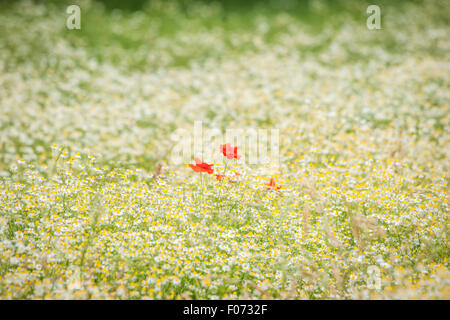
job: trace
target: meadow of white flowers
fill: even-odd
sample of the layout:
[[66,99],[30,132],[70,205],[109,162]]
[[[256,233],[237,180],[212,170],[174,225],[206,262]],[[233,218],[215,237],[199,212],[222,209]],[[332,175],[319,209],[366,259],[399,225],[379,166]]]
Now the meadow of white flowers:
[[[67,30],[64,5],[23,1],[0,4],[0,299],[449,299],[449,119],[450,29],[444,0],[381,5],[382,30],[367,30],[365,4],[358,1],[342,2],[339,10],[324,2],[311,1],[309,15],[301,16],[290,10],[269,10],[263,7],[228,12],[218,4],[197,3],[188,7],[155,1],[136,12],[107,10],[94,1],[81,1],[81,30]],[[226,159],[226,173],[222,179],[170,162],[175,129],[191,129],[198,119],[207,128],[279,129],[279,166],[277,170],[245,164],[241,159]],[[214,163],[214,173],[224,173],[224,163]],[[272,178],[277,187],[268,187]]]

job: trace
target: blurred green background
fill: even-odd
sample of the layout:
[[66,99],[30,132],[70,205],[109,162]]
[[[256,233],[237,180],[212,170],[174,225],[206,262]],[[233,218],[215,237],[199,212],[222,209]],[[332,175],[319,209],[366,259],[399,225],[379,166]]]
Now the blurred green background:
[[[380,90],[380,82],[373,79],[391,73],[397,76],[395,66],[434,62],[444,66],[448,58],[448,0],[407,1],[312,0],[304,1],[283,0],[261,1],[167,1],[71,0],[57,1],[24,0],[20,1],[0,1],[0,66],[3,107],[1,111],[0,168],[7,166],[16,157],[46,160],[51,153],[50,147],[54,142],[79,148],[90,147],[110,160],[120,157],[139,162],[149,168],[165,154],[169,146],[161,146],[161,141],[166,141],[175,128],[193,123],[198,117],[217,127],[250,125],[269,126],[281,121],[268,100],[256,109],[262,114],[256,119],[244,106],[246,100],[240,101],[236,111],[220,109],[227,103],[214,101],[214,96],[221,96],[224,101],[230,97],[220,79],[242,65],[253,71],[240,74],[245,78],[239,85],[238,91],[244,90],[256,76],[255,70],[266,68],[272,70],[252,90],[258,96],[291,86],[291,78],[283,78],[283,67],[294,71],[304,78],[303,87],[292,88],[292,96],[305,96],[317,85],[317,100],[321,102],[326,88],[319,88],[330,79],[330,90],[336,91],[336,84],[344,84],[340,77],[350,74],[345,92],[334,92],[345,104],[351,99],[365,120],[364,108],[372,94]],[[415,108],[420,107],[408,92],[418,92],[420,85],[427,86],[423,96],[431,104],[446,105],[444,94],[436,95],[434,87],[443,87],[443,79],[427,71],[421,78],[410,77],[410,84],[399,80],[395,83],[406,87],[391,94],[403,93],[402,104],[407,111],[409,102]],[[77,3],[81,9],[81,30],[69,30],[66,26],[66,7]],[[366,25],[367,7],[372,4],[380,5],[382,30],[369,30]],[[373,96],[373,100],[387,110],[400,101],[397,95],[388,102]],[[299,102],[293,98],[279,99],[275,94],[272,103],[283,103],[297,107]],[[99,111],[96,119],[76,110],[81,106]],[[112,121],[100,113],[104,110],[116,110],[121,115]],[[440,114],[427,113],[442,128]],[[127,116],[134,119],[117,128]],[[36,121],[46,113],[45,125]],[[166,114],[159,114],[159,105],[164,105]],[[217,82],[217,88],[211,85],[210,74]],[[402,119],[402,126],[408,128],[413,125]],[[162,150],[157,155],[148,151],[156,148]],[[70,121],[81,116],[76,126]],[[261,64],[250,65],[252,58]],[[146,77],[148,82],[142,84],[139,79]],[[90,136],[92,128],[100,132]],[[189,108],[191,104],[196,106],[195,113]],[[125,92],[127,85],[135,91]],[[115,140],[123,136],[127,138],[120,142]],[[393,88],[386,85],[386,94]],[[300,121],[304,120],[304,114],[299,113]],[[421,111],[417,118],[424,119]],[[134,145],[123,151],[128,144]]]
[[[319,54],[327,51],[333,42],[333,34],[330,30],[340,31],[343,26],[359,28],[355,32],[366,31],[367,5],[375,4],[381,7],[383,32],[367,34],[367,40],[374,46],[393,51],[404,51],[404,39],[397,37],[398,29],[396,15],[412,7],[422,7],[427,18],[410,16],[411,23],[415,21],[426,22],[436,25],[449,25],[447,1],[385,1],[305,0],[239,1],[235,0],[213,1],[208,0],[174,1],[103,0],[93,1],[52,1],[32,1],[43,5],[42,17],[50,17],[59,12],[61,24],[54,25],[48,20],[48,28],[53,34],[60,32],[72,46],[85,48],[100,62],[112,63],[126,71],[141,70],[145,69],[154,70],[159,67],[176,66],[188,66],[194,62],[201,62],[208,58],[221,59],[248,51],[265,50],[253,40],[257,37],[263,45],[277,45],[284,36],[298,32],[317,34],[318,41],[309,45],[298,44],[294,49],[300,54]],[[72,4],[79,4],[82,12],[82,27],[80,31],[66,30],[64,20],[67,16],[64,11],[67,6]],[[12,56],[21,61],[25,59],[40,59],[39,53],[48,54],[38,36],[29,40],[33,42],[33,57],[26,57],[16,51]],[[8,15],[20,15],[20,10],[10,9],[18,6],[16,1],[0,1],[0,11]],[[356,59],[372,58],[370,54],[356,48],[349,48],[348,60],[338,62],[352,62]],[[14,30],[4,19],[0,33],[4,48],[8,48],[9,33]],[[24,14],[19,28],[30,28],[33,23],[40,22]],[[440,55],[445,54],[434,47],[429,47],[424,50]],[[417,26],[426,29],[427,24]],[[147,54],[152,51],[152,58]]]

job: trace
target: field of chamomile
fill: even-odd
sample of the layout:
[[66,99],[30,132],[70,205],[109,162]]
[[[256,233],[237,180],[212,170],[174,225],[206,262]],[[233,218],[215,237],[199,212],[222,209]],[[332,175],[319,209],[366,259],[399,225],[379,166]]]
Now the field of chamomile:
[[[447,1],[373,1],[380,7],[381,29],[370,30],[367,25],[369,1],[282,1],[250,2],[174,1],[124,2],[120,10],[111,6],[114,1],[72,1],[80,7],[81,29],[68,29],[67,1],[1,1],[0,5],[0,299],[450,299],[449,247],[450,55],[450,25]],[[203,133],[219,133],[212,143],[201,143],[201,153],[194,132],[199,123]],[[255,149],[259,158],[266,142],[270,161],[248,162]],[[237,140],[226,141],[227,129],[243,130]],[[182,147],[191,151],[185,161],[179,161]]]

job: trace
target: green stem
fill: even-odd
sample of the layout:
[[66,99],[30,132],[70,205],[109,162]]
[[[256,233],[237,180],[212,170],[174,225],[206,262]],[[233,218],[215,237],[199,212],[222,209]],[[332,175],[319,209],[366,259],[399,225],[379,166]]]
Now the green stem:
[[204,174],[200,173],[201,179],[201,208],[203,208],[203,175]]

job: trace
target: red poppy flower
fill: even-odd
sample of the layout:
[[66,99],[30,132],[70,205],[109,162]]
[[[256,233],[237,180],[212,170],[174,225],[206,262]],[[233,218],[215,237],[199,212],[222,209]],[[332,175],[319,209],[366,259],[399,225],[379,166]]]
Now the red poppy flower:
[[191,164],[188,165],[196,172],[207,172],[208,174],[212,174],[214,169],[210,168],[214,165],[212,164],[208,164],[201,161],[200,159],[196,158],[194,159],[196,163],[195,165]]
[[217,174],[215,175],[217,180],[220,181],[221,181],[224,176],[225,175]]
[[273,190],[280,190],[281,188],[281,187],[276,185],[275,180],[272,178],[271,178],[269,183],[268,186],[267,190],[271,190],[273,187]]
[[237,154],[237,151],[238,147],[234,147],[234,148],[228,143],[224,145],[221,145],[220,147],[223,154],[223,155],[229,159],[240,159],[241,156]]

